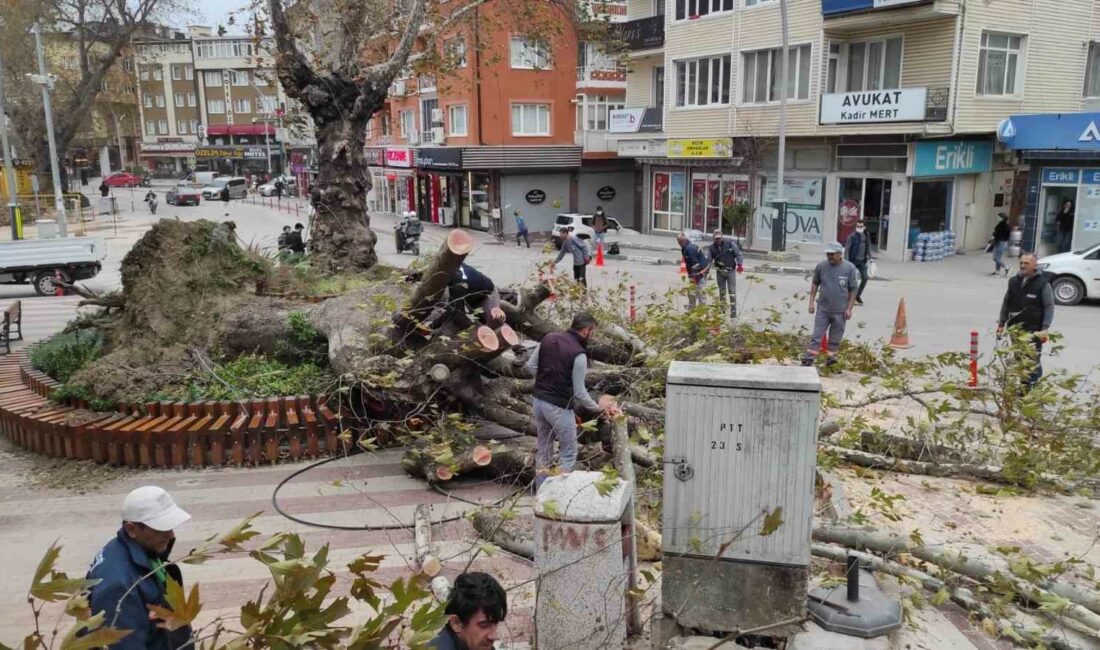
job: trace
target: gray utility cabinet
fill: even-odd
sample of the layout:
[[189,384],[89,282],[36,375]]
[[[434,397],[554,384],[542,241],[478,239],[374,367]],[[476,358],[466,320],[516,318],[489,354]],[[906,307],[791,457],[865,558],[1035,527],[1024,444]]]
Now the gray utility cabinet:
[[[663,501],[663,611],[682,626],[715,632],[754,628],[800,617],[804,614],[810,554],[817,424],[820,410],[820,380],[814,368],[674,362],[669,368],[666,391],[665,470]],[[769,536],[760,535],[765,511],[771,512],[781,507],[782,524]],[[782,628],[769,633],[783,634]]]

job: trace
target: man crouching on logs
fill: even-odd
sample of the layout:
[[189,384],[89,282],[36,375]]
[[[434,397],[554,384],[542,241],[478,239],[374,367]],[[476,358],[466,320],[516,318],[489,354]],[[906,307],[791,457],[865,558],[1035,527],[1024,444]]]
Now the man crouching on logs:
[[439,304],[432,312],[428,319],[420,326],[422,330],[430,331],[443,326],[445,335],[452,335],[473,325],[475,319],[487,326],[494,329],[505,323],[505,314],[501,307],[501,299],[493,281],[487,276],[466,263],[461,263],[451,276]]
[[575,315],[568,331],[548,334],[530,356],[525,366],[535,375],[533,414],[537,431],[536,462],[536,490],[547,477],[552,462],[554,438],[558,441],[560,456],[558,467],[564,472],[572,471],[577,459],[577,424],[573,406],[579,406],[585,411],[613,416],[620,412],[611,396],[603,396],[598,405],[592,398],[584,385],[588,362],[586,351],[587,344],[597,325],[595,318],[586,312],[580,312]]

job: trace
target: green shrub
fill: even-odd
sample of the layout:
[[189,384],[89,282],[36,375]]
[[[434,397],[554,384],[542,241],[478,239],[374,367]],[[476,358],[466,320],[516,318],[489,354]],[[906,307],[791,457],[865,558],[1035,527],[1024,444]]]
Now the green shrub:
[[97,396],[86,386],[78,384],[66,383],[53,393],[52,399],[58,402],[62,402],[70,398],[74,398],[84,400],[90,410],[97,411],[113,411],[117,409],[118,405],[116,401],[109,399]]
[[319,394],[332,390],[334,378],[317,365],[310,363],[291,365],[259,355],[246,355],[214,366],[213,373],[193,376],[185,383],[165,388],[147,397],[147,401],[195,401],[251,399],[306,394]]
[[60,382],[67,382],[74,374],[102,356],[105,341],[102,333],[95,330],[86,330],[60,334],[35,348],[31,355],[31,362],[34,367]]

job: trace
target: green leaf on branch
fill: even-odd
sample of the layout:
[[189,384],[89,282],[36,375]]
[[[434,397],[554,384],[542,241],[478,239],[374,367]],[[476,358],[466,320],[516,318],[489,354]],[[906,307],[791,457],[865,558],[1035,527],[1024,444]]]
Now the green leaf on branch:
[[73,579],[69,578],[67,574],[55,570],[56,563],[59,558],[61,547],[54,542],[49,548],[40,561],[33,576],[30,591],[32,597],[45,602],[58,602],[86,591],[99,582],[99,580]]
[[129,635],[131,631],[104,626],[105,612],[100,612],[94,616],[75,625],[70,629],[62,641],[60,646],[61,650],[91,650],[112,645]]
[[618,486],[620,482],[620,477],[618,471],[614,468],[610,466],[605,466],[601,471],[601,477],[595,481],[594,485],[599,495],[605,497],[611,494]]
[[766,537],[772,535],[784,522],[782,518],[782,514],[783,510],[781,506],[777,506],[774,510],[765,514],[762,526],[758,536]]
[[162,621],[163,625],[170,631],[174,631],[190,624],[196,619],[201,610],[201,604],[199,596],[199,584],[194,584],[191,589],[190,594],[185,596],[182,586],[169,576],[167,578],[165,600],[167,606],[147,605],[149,611]]

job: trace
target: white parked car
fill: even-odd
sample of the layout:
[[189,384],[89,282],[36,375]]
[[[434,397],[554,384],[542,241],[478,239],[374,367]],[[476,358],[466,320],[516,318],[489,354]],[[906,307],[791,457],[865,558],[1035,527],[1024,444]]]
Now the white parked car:
[[1053,276],[1052,287],[1055,302],[1060,305],[1076,305],[1086,298],[1100,299],[1100,245],[1095,245],[1089,248],[1073,252],[1062,253],[1044,257],[1039,260],[1038,269]]
[[[592,225],[594,215],[588,214],[567,213],[558,215],[555,220],[554,231],[552,237],[555,248],[560,248],[561,244],[559,229],[564,226],[570,228],[578,238],[585,240],[593,240],[595,235]],[[612,217],[606,217],[608,225],[607,237],[617,237],[626,233],[633,232],[622,227],[619,221]]]
[[296,196],[297,192],[296,179],[292,176],[274,177],[271,182],[262,184],[258,188],[260,195],[266,197],[273,196],[275,191],[275,182],[281,178],[284,183],[283,196]]

